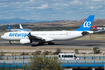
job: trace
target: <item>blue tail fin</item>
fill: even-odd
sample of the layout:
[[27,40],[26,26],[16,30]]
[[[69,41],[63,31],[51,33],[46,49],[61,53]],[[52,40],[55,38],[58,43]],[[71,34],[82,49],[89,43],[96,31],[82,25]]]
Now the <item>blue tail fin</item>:
[[13,29],[7,24],[9,30]]
[[90,31],[91,26],[93,22],[95,15],[90,15],[87,19],[81,26],[81,27],[74,31]]

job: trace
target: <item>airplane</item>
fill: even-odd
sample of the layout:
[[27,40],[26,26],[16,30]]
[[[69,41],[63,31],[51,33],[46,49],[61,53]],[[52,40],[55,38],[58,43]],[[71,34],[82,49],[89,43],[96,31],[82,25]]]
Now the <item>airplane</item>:
[[[55,43],[51,41],[67,40],[75,39],[81,37],[82,37],[89,34],[94,33],[95,33],[95,31],[90,31],[91,26],[93,22],[95,15],[90,15],[85,21],[77,30],[73,31],[29,31],[31,32],[25,31],[12,32],[8,32],[4,33],[5,34],[1,36],[1,38],[9,41],[11,45],[11,41],[20,41],[21,44],[28,44],[34,42],[39,42],[38,45],[43,45],[44,43],[53,44]],[[100,32],[101,31],[96,31],[96,32]]]
[[20,29],[12,29],[7,23],[8,29],[8,30],[13,32],[20,31]]
[[95,25],[91,27],[93,28],[92,29],[95,31],[105,30],[105,27],[96,27]]
[[98,30],[105,30],[105,27],[97,27]]
[[[9,31],[16,32],[22,30],[23,30],[23,26],[22,28],[21,24],[19,24],[20,28],[21,29],[12,29],[7,23],[8,29]],[[26,31],[31,31],[31,29],[24,29],[25,32]]]

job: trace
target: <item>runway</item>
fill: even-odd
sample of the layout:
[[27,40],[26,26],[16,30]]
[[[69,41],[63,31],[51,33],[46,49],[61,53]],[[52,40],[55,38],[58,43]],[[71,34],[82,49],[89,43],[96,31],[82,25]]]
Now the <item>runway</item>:
[[53,47],[51,46],[55,47],[53,46],[67,47],[73,46],[82,47],[86,46],[87,47],[105,47],[105,40],[75,40],[61,41],[52,41],[56,44],[52,45],[45,44],[43,45],[38,46],[40,45],[37,45],[37,43],[29,44],[23,45],[18,42],[14,41],[13,40],[11,45],[9,45],[9,42],[5,40],[1,39],[0,40],[0,47],[5,46],[15,46],[22,47],[20,46],[25,47],[41,47],[39,46],[44,47]]

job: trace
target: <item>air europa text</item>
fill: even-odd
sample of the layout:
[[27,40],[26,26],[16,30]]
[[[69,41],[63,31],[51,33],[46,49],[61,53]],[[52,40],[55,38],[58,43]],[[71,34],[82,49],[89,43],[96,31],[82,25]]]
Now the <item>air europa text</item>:
[[25,37],[29,34],[27,33],[11,33],[10,32],[9,37]]

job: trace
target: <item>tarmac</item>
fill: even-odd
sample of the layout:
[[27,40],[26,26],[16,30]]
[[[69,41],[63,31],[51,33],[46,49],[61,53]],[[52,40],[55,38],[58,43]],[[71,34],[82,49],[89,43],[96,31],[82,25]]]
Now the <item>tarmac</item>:
[[61,51],[61,52],[70,53],[74,53],[74,50],[77,49],[79,50],[79,53],[82,53],[80,54],[85,53],[92,54],[93,52],[93,47],[99,47],[101,52],[104,53],[105,53],[104,50],[105,52],[105,40],[75,40],[61,41],[52,41],[56,44],[52,45],[45,44],[43,45],[38,45],[36,44],[38,43],[28,44],[23,45],[18,42],[20,41],[16,42],[18,41],[12,41],[12,42],[11,46],[8,41],[1,39],[0,40],[0,52],[32,52],[41,51],[42,52],[47,51],[51,52],[49,51],[54,52],[55,52],[58,47]]
[[44,45],[37,45],[37,43],[27,44],[24,45],[19,43],[19,41],[11,41],[12,44],[11,45],[8,43],[10,42],[2,39],[0,39],[0,47],[6,46],[4,47],[10,46],[14,47],[17,46],[18,48],[21,47],[58,47],[56,46],[61,47],[74,47],[72,46],[77,47],[85,47],[83,46],[88,47],[99,47],[104,48],[105,46],[105,40],[74,40],[60,41],[52,41],[56,44],[52,45],[48,45],[46,42]]

